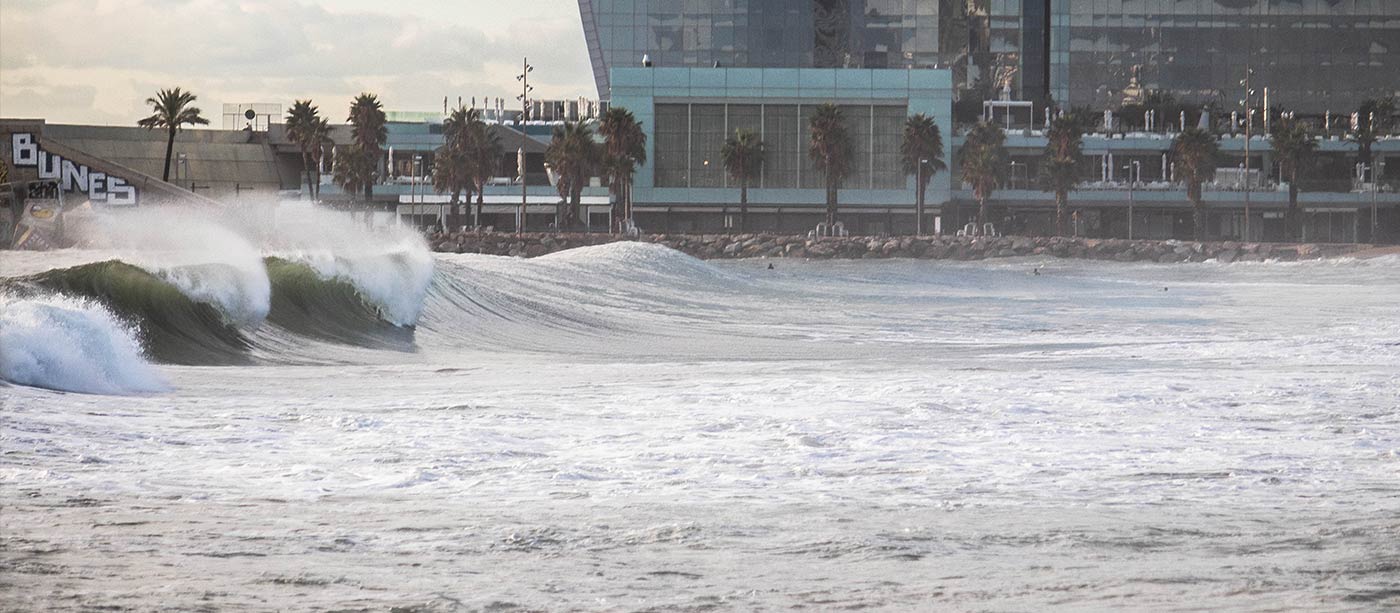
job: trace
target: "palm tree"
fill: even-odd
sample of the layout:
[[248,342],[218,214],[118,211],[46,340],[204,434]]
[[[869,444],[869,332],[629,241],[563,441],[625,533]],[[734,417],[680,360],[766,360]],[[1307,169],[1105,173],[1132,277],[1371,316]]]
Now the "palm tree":
[[471,158],[470,175],[475,186],[478,224],[483,213],[484,205],[484,191],[487,183],[498,172],[500,160],[503,154],[503,148],[499,137],[481,118],[479,111],[473,110],[469,124]]
[[591,127],[583,122],[565,122],[554,128],[551,142],[546,151],[546,160],[558,175],[558,189],[563,205],[558,230],[577,225],[582,190],[600,158]]
[[1202,183],[1214,176],[1218,144],[1216,139],[1210,132],[1197,128],[1189,128],[1179,133],[1172,146],[1172,154],[1178,175],[1182,177],[1186,183],[1188,197],[1193,207],[1194,234],[1197,241],[1205,241],[1207,221],[1202,196]]
[[646,135],[640,124],[631,112],[623,107],[613,106],[604,113],[599,125],[599,132],[604,138],[604,166],[614,200],[614,220],[631,218],[630,205],[621,216],[616,214],[617,204],[628,202],[632,180],[636,167],[646,163]]
[[331,135],[331,128],[327,118],[319,117],[307,128],[306,135],[307,142],[312,144],[310,151],[310,159],[315,170],[313,177],[314,181],[311,196],[313,201],[319,201],[319,194],[322,164],[326,148],[334,145]]
[[901,147],[901,156],[904,170],[908,174],[914,174],[916,178],[916,235],[923,235],[924,212],[927,187],[934,175],[947,169],[943,156],[943,145],[940,129],[931,117],[920,113],[906,119]]
[[761,174],[766,151],[764,143],[754,131],[746,129],[737,129],[734,135],[726,140],[720,151],[721,161],[727,173],[740,186],[740,233],[747,232],[747,219],[748,189],[751,179]]
[[470,122],[475,110],[468,111],[465,107],[458,107],[452,111],[443,123],[444,144],[435,149],[433,183],[435,191],[451,193],[450,203],[454,210],[464,190],[470,192],[474,185],[471,175],[471,165]]
[[1007,154],[1004,144],[1005,136],[1001,127],[989,122],[980,122],[970,130],[960,151],[960,161],[962,180],[973,186],[974,195],[979,203],[979,228],[984,228],[989,218],[988,202],[997,185],[1005,181],[1008,163]]
[[1396,101],[1392,96],[1387,98],[1371,99],[1364,100],[1359,106],[1357,113],[1357,124],[1358,128],[1354,136],[1359,145],[1358,162],[1368,164],[1372,164],[1372,148],[1378,137],[1388,133],[1392,119],[1396,111]]
[[1285,117],[1274,123],[1271,138],[1271,146],[1279,165],[1280,178],[1287,178],[1288,183],[1289,203],[1285,219],[1286,232],[1290,240],[1301,241],[1300,212],[1298,208],[1299,176],[1310,164],[1313,155],[1317,148],[1317,144],[1307,125],[1290,117]]
[[1063,116],[1053,120],[1047,132],[1047,142],[1040,171],[1041,188],[1054,192],[1056,207],[1056,235],[1064,237],[1067,233],[1068,212],[1067,208],[1069,192],[1075,189],[1079,181],[1080,167],[1082,156],[1082,142],[1081,127],[1077,120],[1067,116]]
[[817,106],[809,122],[810,134],[809,156],[817,170],[824,173],[826,193],[826,222],[829,227],[836,223],[838,191],[843,181],[850,172],[852,153],[851,139],[847,130],[842,112],[836,105],[827,103]]
[[347,119],[352,125],[352,139],[356,146],[352,151],[352,155],[367,156],[370,170],[370,180],[362,184],[367,202],[372,201],[372,188],[382,153],[381,149],[387,138],[387,119],[381,104],[376,95],[363,92],[352,101]]
[[375,175],[374,163],[375,158],[367,154],[356,144],[350,146],[348,150],[338,155],[335,165],[334,179],[353,200],[362,190],[368,197],[369,191],[369,185],[373,182]]
[[191,105],[198,97],[177,87],[173,89],[161,89],[155,97],[146,99],[146,103],[152,106],[153,114],[137,122],[139,126],[151,130],[164,127],[168,133],[162,180],[168,182],[173,151],[173,143],[178,132],[185,125],[208,125],[209,121],[201,116],[201,110]]
[[288,139],[297,145],[300,151],[303,165],[303,172],[305,176],[309,194],[314,200],[314,186],[312,182],[311,160],[313,156],[313,152],[319,149],[324,139],[318,134],[320,119],[317,107],[312,104],[310,100],[297,100],[288,112],[285,121],[285,128]]

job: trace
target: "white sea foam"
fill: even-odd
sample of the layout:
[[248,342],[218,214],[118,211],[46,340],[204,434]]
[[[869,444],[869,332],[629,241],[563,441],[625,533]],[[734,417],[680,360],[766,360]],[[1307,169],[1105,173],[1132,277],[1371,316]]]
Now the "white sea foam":
[[117,394],[161,391],[168,388],[158,370],[144,359],[134,330],[119,321],[103,307],[90,301],[55,295],[24,297],[0,295],[0,378],[18,384],[67,391],[104,394]]

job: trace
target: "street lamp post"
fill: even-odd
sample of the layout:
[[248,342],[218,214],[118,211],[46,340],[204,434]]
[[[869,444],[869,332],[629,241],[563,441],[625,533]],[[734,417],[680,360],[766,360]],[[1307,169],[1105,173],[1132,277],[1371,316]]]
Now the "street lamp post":
[[922,188],[922,178],[925,171],[925,166],[929,163],[929,159],[920,159],[916,174],[915,196],[916,202],[916,236],[924,236],[923,226],[924,222],[924,194]]
[[533,88],[528,83],[528,75],[533,71],[533,67],[528,62],[528,58],[524,57],[522,61],[522,73],[515,78],[522,83],[522,93],[517,98],[522,103],[522,112],[520,119],[521,148],[519,150],[517,158],[521,185],[521,200],[519,216],[516,232],[521,235],[525,230],[527,215],[527,196],[525,158],[525,149],[527,142],[525,123],[528,118],[530,105],[529,94]]
[[1128,240],[1133,240],[1134,234],[1135,183],[1140,180],[1141,172],[1141,161],[1134,160],[1128,165],[1126,165],[1122,168],[1128,173],[1129,185],[1129,198],[1127,236]]
[[420,198],[418,196],[418,180],[419,170],[422,158],[421,154],[415,154],[412,159],[412,171],[413,175],[411,178],[411,199],[414,203],[415,219],[415,224],[419,226],[421,232],[421,221],[419,218],[421,214]]
[[[1240,102],[1244,108],[1244,112],[1246,124],[1245,129],[1244,156],[1244,235],[1243,239],[1246,243],[1251,240],[1250,231],[1251,195],[1251,189],[1249,173],[1251,160],[1250,161],[1252,126],[1252,109],[1250,105],[1250,99],[1254,92],[1251,88],[1252,68],[1247,62],[1245,78],[1241,82],[1244,88],[1244,100]],[[1269,110],[1265,109],[1266,115]]]
[[1376,170],[1373,167],[1371,179],[1372,188],[1371,211],[1371,231],[1370,242],[1373,244],[1378,244],[1378,224],[1377,201],[1377,194],[1378,186]]
[[1357,163],[1358,178],[1364,183],[1366,178],[1366,173],[1370,173],[1371,192],[1372,196],[1371,201],[1370,242],[1374,244],[1379,243],[1378,206],[1378,179],[1380,172],[1384,167],[1384,163],[1378,161],[1371,164]]

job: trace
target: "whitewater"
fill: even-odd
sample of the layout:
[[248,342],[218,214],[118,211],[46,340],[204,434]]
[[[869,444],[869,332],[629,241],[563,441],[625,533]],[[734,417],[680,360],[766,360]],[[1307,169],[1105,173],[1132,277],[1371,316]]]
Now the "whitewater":
[[748,260],[703,262],[654,244],[618,243],[527,259],[428,252],[420,239],[305,218],[316,230],[265,236],[223,221],[184,245],[121,232],[124,241],[50,253],[0,252],[0,609],[15,610],[602,610],[1366,610],[1400,606],[1400,258],[1164,265],[1025,258],[977,262]]

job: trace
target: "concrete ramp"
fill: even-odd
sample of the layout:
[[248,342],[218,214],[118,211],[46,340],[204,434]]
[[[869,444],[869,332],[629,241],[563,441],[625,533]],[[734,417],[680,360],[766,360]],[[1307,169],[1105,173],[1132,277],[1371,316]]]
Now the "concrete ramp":
[[9,182],[22,182],[41,180],[56,180],[64,193],[63,201],[70,206],[90,202],[95,209],[170,204],[194,206],[218,206],[217,202],[161,180],[157,177],[81,150],[56,139],[45,137],[43,120],[0,120],[0,137],[4,138],[3,159],[9,170]]

